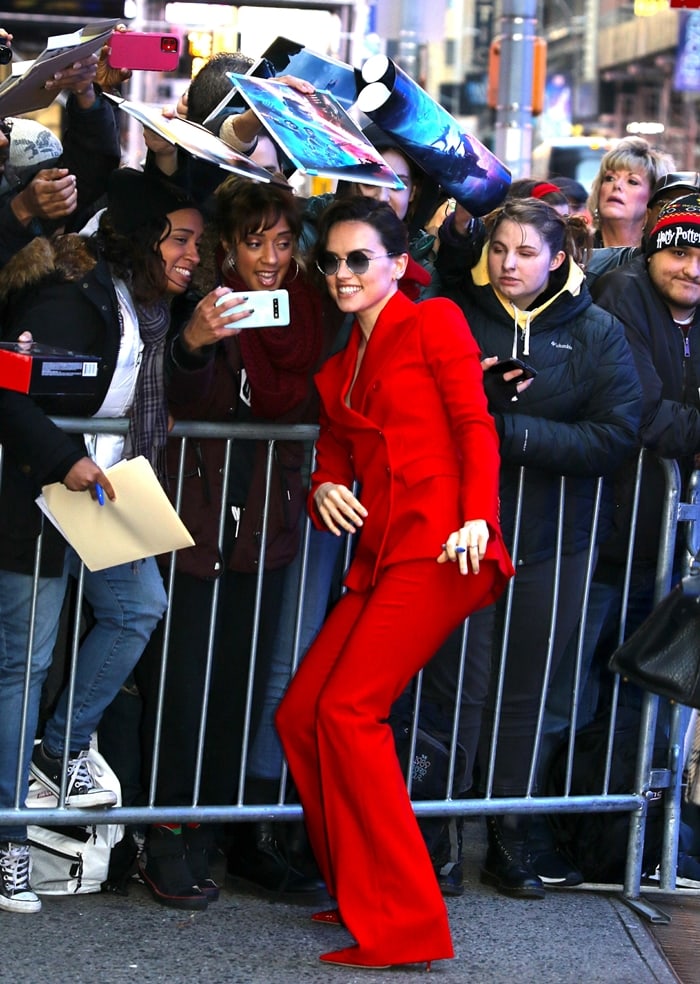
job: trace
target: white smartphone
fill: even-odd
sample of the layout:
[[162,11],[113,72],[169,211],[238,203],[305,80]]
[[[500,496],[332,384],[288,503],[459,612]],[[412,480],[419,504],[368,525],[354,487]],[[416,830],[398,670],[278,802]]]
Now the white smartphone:
[[[248,310],[252,308],[252,313],[245,318],[226,324],[225,328],[236,329],[263,328],[289,325],[290,320],[289,303],[289,296],[286,288],[276,290],[264,290],[250,291],[245,294],[246,300],[241,306],[232,307],[231,311]],[[242,294],[231,292],[222,296],[216,301],[217,306],[228,303],[229,298],[240,297]]]

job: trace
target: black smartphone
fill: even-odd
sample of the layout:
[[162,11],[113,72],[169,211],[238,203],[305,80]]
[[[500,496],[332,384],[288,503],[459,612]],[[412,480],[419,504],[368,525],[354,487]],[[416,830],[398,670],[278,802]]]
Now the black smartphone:
[[484,371],[488,373],[501,376],[508,372],[518,369],[522,370],[522,375],[511,381],[518,382],[527,379],[534,378],[537,374],[537,370],[532,366],[517,358],[512,357],[507,359],[499,360]]

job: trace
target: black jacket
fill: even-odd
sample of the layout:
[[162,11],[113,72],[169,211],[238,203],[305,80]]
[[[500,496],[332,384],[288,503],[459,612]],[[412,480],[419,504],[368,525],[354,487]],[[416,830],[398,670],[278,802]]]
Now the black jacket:
[[644,256],[639,256],[631,262],[611,271],[597,281],[592,292],[597,302],[622,322],[639,372],[643,392],[641,433],[644,445],[663,457],[678,458],[700,451],[700,396],[698,390],[700,375],[700,309],[696,314],[689,331],[687,356],[682,331],[674,322],[668,308],[649,277]]
[[[689,327],[686,345],[681,328],[675,324],[667,307],[648,275],[645,256],[640,257],[608,273],[596,282],[593,292],[597,303],[614,314],[623,324],[639,374],[642,386],[641,440],[644,446],[663,458],[678,459],[684,480],[693,468],[693,456],[700,450],[700,310]],[[660,511],[664,493],[663,476],[652,460],[645,463],[638,524],[644,535],[637,537],[636,556],[652,563],[656,560]],[[629,524],[629,508],[635,476],[633,466],[621,468],[616,477],[616,536],[605,546],[604,555],[622,562]]]
[[[0,316],[3,340],[15,340],[22,331],[31,331],[35,341],[101,357],[94,396],[49,398],[39,402],[26,395],[0,388],[0,439],[5,453],[0,501],[0,569],[24,573],[32,573],[36,540],[42,519],[34,500],[44,484],[62,480],[73,465],[87,453],[81,435],[66,434],[47,415],[92,416],[102,404],[114,371],[119,350],[120,332],[117,300],[106,261],[96,261],[83,247],[79,236],[63,237],[63,242],[71,241],[77,248],[69,263],[50,273],[45,266],[55,252],[46,239],[36,239],[0,273],[0,289],[3,301]],[[61,572],[65,542],[47,522],[42,555],[42,576],[56,576]]]
[[642,247],[621,246],[623,247],[603,247],[591,249],[585,268],[586,282],[593,295],[595,296],[594,285],[598,279],[619,266],[629,262],[640,255]]
[[[506,410],[491,407],[501,439],[501,521],[507,543],[511,546],[520,466],[525,466],[523,514],[515,563],[519,564],[543,560],[554,555],[560,476],[567,475],[564,520],[564,552],[571,553],[584,549],[589,543],[595,478],[610,472],[637,447],[640,387],[632,356],[619,321],[593,304],[579,268],[572,263],[562,273],[564,283],[544,300],[540,295],[536,308],[524,312],[501,300],[487,280],[485,248],[478,261],[448,292],[463,308],[484,357],[517,355],[538,370],[535,380]],[[442,242],[436,265],[454,269],[454,256],[445,255]],[[605,516],[598,536],[606,532]]]

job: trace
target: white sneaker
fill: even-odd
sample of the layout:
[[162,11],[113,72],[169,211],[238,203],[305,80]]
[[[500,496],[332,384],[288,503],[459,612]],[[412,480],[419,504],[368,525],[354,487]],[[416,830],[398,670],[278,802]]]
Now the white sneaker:
[[31,889],[29,882],[30,858],[30,850],[28,845],[24,843],[8,842],[0,842],[0,908],[9,911],[31,913],[41,911],[41,901]]

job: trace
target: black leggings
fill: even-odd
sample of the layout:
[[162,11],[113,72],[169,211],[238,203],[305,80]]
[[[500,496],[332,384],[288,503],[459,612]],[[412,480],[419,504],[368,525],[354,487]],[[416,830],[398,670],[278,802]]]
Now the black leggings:
[[[493,791],[497,796],[520,796],[526,792],[546,662],[552,608],[555,562],[553,558],[539,563],[519,566],[514,581],[512,607],[495,765]],[[586,551],[562,557],[551,673],[553,677],[580,619],[588,555]],[[485,781],[494,727],[494,714],[507,592],[497,603],[495,630],[493,634],[493,671],[485,708],[477,758],[481,782]]]
[[[467,759],[466,776],[455,776],[456,784],[454,792],[457,796],[470,788],[479,739],[484,705],[488,690],[491,666],[491,654],[495,607],[492,605],[474,612],[469,618],[462,691],[458,714],[458,739],[466,751]],[[449,725],[453,720],[460,662],[460,654],[463,635],[463,625],[448,638],[424,669],[423,676],[422,698],[438,706]]]

